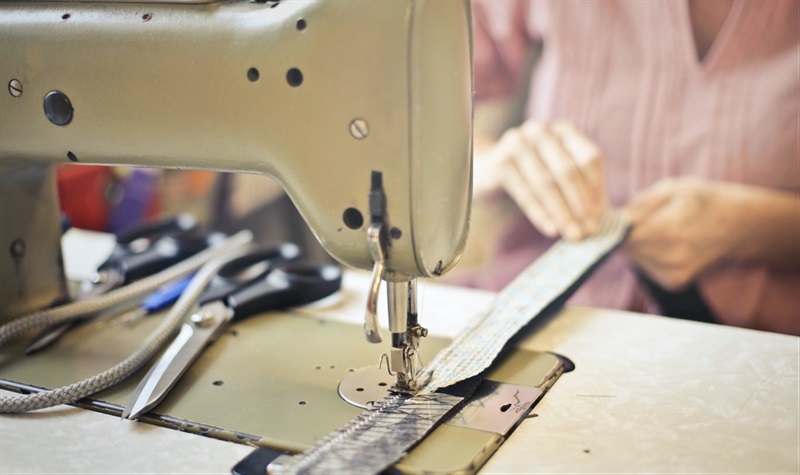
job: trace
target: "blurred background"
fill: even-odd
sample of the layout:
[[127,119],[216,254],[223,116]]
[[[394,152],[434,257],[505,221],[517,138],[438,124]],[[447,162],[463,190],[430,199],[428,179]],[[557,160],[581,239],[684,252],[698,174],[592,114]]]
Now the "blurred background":
[[333,259],[323,250],[288,197],[278,183],[265,176],[182,170],[173,170],[64,164],[58,166],[57,174],[61,211],[71,227],[115,234],[145,221],[181,213],[192,213],[205,228],[232,233],[242,229],[251,229],[257,242],[267,244],[288,241],[298,244],[304,251],[305,257],[312,262],[329,262]]

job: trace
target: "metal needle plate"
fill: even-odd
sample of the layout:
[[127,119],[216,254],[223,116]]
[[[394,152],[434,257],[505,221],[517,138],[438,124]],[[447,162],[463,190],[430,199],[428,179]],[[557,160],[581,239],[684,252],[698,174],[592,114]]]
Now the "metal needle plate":
[[375,365],[370,367],[362,368],[352,372],[342,380],[338,387],[339,395],[347,402],[355,406],[366,409],[390,394],[389,389],[395,381],[394,377],[390,376],[385,368],[379,368]]
[[[528,413],[533,405],[543,393],[542,388],[485,380],[463,408],[449,419],[445,424],[471,429],[484,431],[506,436]],[[339,395],[350,404],[367,409],[388,395],[394,378],[384,369],[372,366],[354,371],[341,381],[338,388]]]
[[523,420],[544,391],[540,388],[484,380],[478,390],[473,394],[466,406],[448,420],[446,424],[495,433],[504,437]]

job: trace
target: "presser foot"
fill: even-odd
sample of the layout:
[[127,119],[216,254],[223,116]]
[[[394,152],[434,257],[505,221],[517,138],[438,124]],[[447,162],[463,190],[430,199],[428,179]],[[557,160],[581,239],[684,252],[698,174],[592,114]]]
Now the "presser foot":
[[390,391],[396,393],[408,395],[412,396],[417,394],[421,388],[425,386],[431,378],[431,374],[425,372],[418,354],[418,341],[409,339],[414,343],[397,348],[392,348],[391,355],[389,359],[390,369],[394,371],[396,378],[395,384],[391,386]]
[[378,366],[370,366],[351,371],[341,380],[337,389],[340,397],[347,402],[355,406],[367,409],[372,407],[380,400],[391,394],[402,394],[409,397],[415,396],[419,391],[431,378],[431,374],[418,374],[416,380],[419,384],[417,391],[407,390],[399,392],[395,390],[395,379],[396,375],[388,373],[385,368]]
[[407,380],[403,377],[402,383],[399,377],[396,384],[390,387],[388,391],[395,393],[411,396],[415,396],[430,380],[432,376],[432,373],[419,370],[411,379]]

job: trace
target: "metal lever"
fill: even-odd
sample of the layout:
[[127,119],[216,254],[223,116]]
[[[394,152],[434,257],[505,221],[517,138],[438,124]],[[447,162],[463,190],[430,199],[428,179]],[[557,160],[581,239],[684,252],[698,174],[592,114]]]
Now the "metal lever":
[[[419,339],[427,335],[427,330],[418,325],[416,301],[416,280],[387,283],[388,313],[391,336],[391,349],[387,359],[389,373],[396,375],[397,382],[392,391],[408,394],[415,394],[427,381],[421,383],[417,378],[422,366],[418,354]],[[374,262],[371,282],[368,295],[364,327],[366,339],[372,343],[382,342],[378,321],[378,298],[381,282],[384,278],[387,258],[387,244],[385,240],[385,231],[387,227],[386,198],[383,188],[382,173],[374,170],[371,175],[371,186],[369,195],[370,213],[370,224],[367,230],[367,243],[370,254]]]
[[372,223],[367,230],[367,242],[369,250],[374,262],[371,283],[368,294],[367,307],[364,326],[366,340],[372,343],[379,343],[382,341],[379,330],[377,304],[378,306],[378,296],[385,267],[385,256],[381,241],[381,236],[382,224],[378,223]]
[[382,173],[378,171],[372,171],[371,176],[369,197],[370,225],[367,230],[367,243],[369,251],[374,262],[371,284],[369,289],[364,327],[366,339],[372,343],[378,343],[382,341],[379,330],[377,310],[378,296],[380,285],[384,275],[387,256],[384,237],[384,232],[386,221],[386,198],[383,187]]

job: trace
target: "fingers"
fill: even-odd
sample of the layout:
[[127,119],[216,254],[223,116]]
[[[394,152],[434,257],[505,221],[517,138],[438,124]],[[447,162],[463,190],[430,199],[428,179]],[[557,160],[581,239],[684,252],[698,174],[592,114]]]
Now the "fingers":
[[726,252],[724,235],[716,237],[720,223],[712,223],[715,215],[709,215],[706,205],[705,185],[692,179],[665,179],[641,193],[626,207],[625,212],[634,226],[624,245],[624,251],[633,262],[657,283],[668,290],[680,290],[697,277],[701,271],[715,262]]
[[575,161],[584,181],[586,190],[588,194],[586,214],[583,220],[584,229],[594,234],[599,226],[604,212],[609,205],[605,187],[605,177],[604,162],[598,147],[571,124],[563,122],[558,122],[551,129],[554,135],[559,139],[562,146]]
[[561,235],[569,239],[578,240],[596,232],[604,209],[607,205],[605,194],[602,160],[597,147],[571,126],[562,123],[549,128],[530,121],[521,127],[511,130],[504,135],[498,148],[500,154],[504,157],[502,178],[505,189],[536,227],[547,236]]
[[631,202],[627,204],[623,210],[624,217],[634,226],[640,225],[647,217],[661,208],[671,200],[675,195],[675,187],[672,180],[663,180],[637,195]]
[[657,184],[638,195],[623,208],[623,215],[632,226],[630,233],[624,245],[625,252],[646,271],[653,277],[657,277],[658,273],[653,267],[661,267],[661,264],[654,264],[661,259],[666,242],[670,240],[674,224],[671,219],[669,208],[674,195],[667,187]]
[[588,213],[590,197],[588,186],[576,161],[563,147],[558,137],[542,126],[529,124],[524,125],[522,129],[523,138],[528,142],[532,152],[532,158],[525,157],[517,162],[521,171],[528,175],[528,180],[531,184],[538,185],[541,192],[538,195],[543,206],[554,219],[562,234],[570,239],[581,239],[590,233],[583,223]]
[[502,177],[504,186],[507,192],[532,224],[544,235],[552,238],[558,236],[559,231],[553,222],[540,204],[537,197],[531,190],[530,183],[526,181],[516,167],[514,161],[509,161],[504,165]]
[[[538,132],[531,138],[531,132],[522,130],[519,136],[522,145],[514,152],[509,168],[523,180],[533,199],[543,211],[547,219],[556,228],[557,233],[570,239],[581,239],[582,230],[575,223],[574,214],[571,205],[582,206],[573,190],[561,190],[561,184],[550,169],[552,162],[559,160],[570,160],[564,156],[552,157],[554,150],[537,147],[536,140],[544,140]],[[550,155],[545,159],[546,154]]]
[[490,149],[482,151],[475,151],[473,157],[473,198],[479,200],[485,199],[492,196],[497,191],[502,189],[502,182],[503,178],[502,171],[504,159],[503,153],[495,147]]
[[624,250],[629,259],[654,281],[667,290],[674,291],[683,289],[696,278],[699,273],[707,264],[701,255],[697,255],[693,249],[685,243],[677,243],[669,239],[660,242],[659,246],[635,246],[625,245]]

